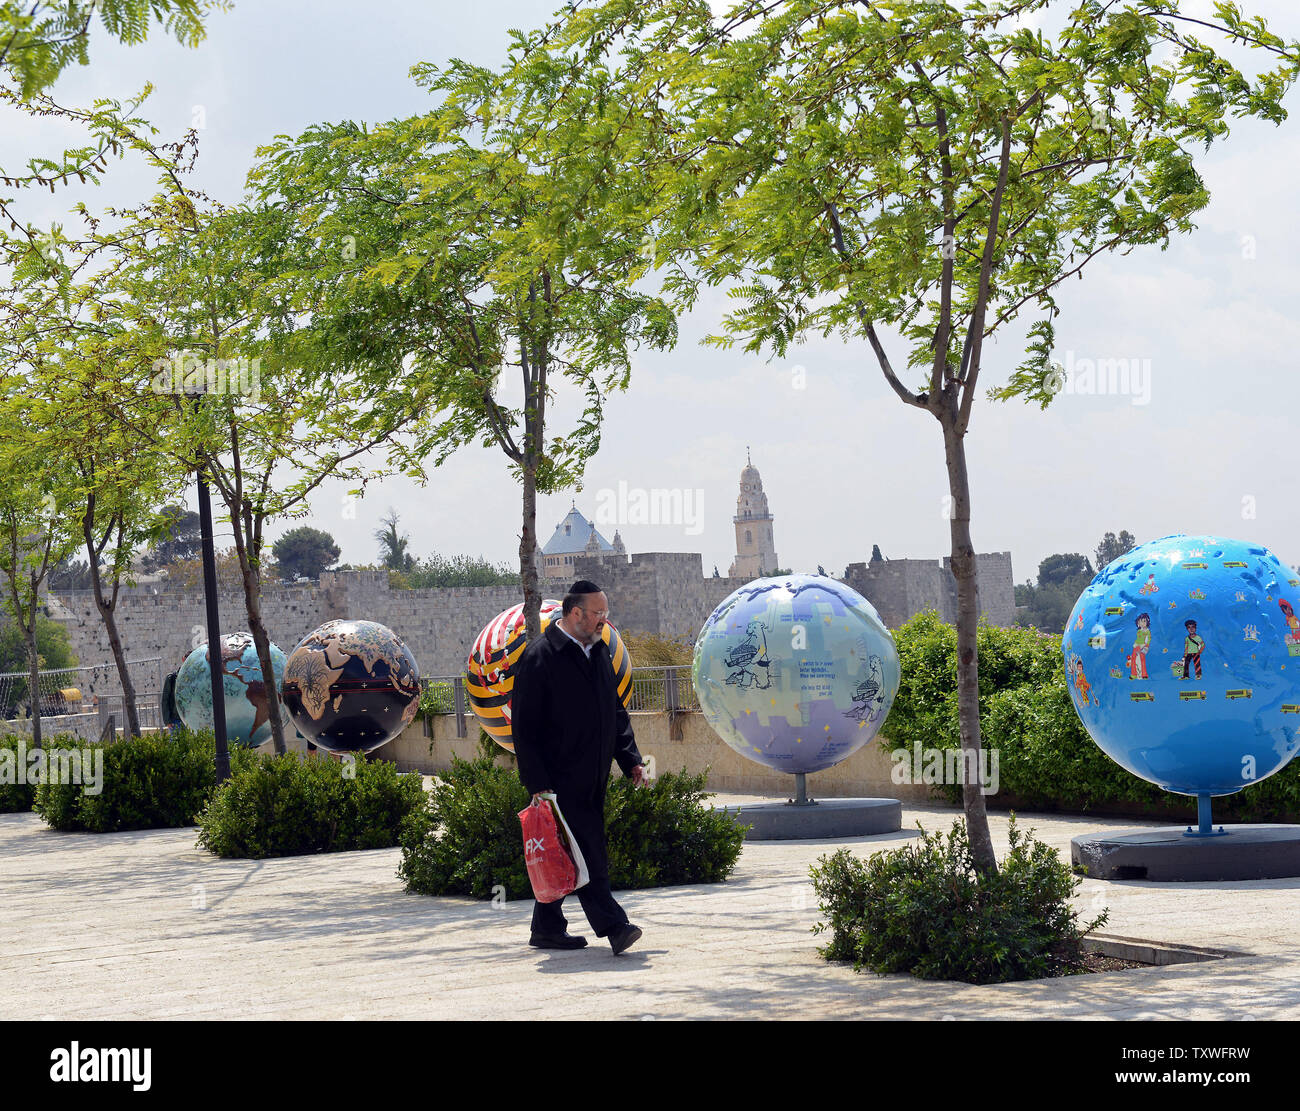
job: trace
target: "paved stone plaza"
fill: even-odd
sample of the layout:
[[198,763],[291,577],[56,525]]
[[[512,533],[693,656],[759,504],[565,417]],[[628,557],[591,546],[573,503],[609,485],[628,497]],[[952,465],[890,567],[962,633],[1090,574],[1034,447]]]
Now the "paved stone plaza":
[[[724,884],[625,893],[621,898],[645,939],[618,959],[602,941],[577,952],[538,951],[526,946],[532,902],[490,903],[404,894],[396,876],[399,849],[256,861],[221,861],[194,847],[194,829],[99,835],[54,833],[34,814],[0,815],[1,1019],[235,1019],[753,1018],[1152,1018],[1263,1019],[1300,1018],[1300,880],[1181,884],[1083,882],[1078,904],[1087,913],[1109,904],[1108,934],[1239,951],[1234,959],[986,987],[877,976],[821,961],[811,928],[819,916],[808,876],[809,864],[836,845],[792,842],[747,843],[732,879]],[[1133,828],[1138,822],[1024,815],[1020,821],[1068,857],[1071,836],[1104,828]],[[956,812],[936,807],[906,806],[903,828],[947,829]],[[861,854],[901,844],[904,833],[847,841]],[[1000,851],[1005,850],[1006,817],[990,818]],[[571,930],[586,928],[572,899]],[[734,804],[755,796],[725,795],[719,799]]]

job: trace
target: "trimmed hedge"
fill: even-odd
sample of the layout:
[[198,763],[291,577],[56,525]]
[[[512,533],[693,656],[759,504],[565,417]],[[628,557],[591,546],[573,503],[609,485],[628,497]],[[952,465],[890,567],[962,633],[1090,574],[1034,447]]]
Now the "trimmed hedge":
[[[34,808],[53,829],[102,833],[193,825],[215,786],[215,742],[211,732],[193,733],[180,728],[168,734],[154,734],[98,744],[69,737],[60,738],[64,744],[90,754],[103,752],[103,781],[99,794],[87,794],[84,784],[42,782],[36,789]],[[233,747],[230,752],[232,773],[257,760],[252,751]]]
[[[7,765],[12,760],[13,776],[0,774],[0,813],[24,812],[32,809],[35,796],[35,785],[18,781],[20,760],[19,741],[24,741],[25,751],[30,749],[30,737],[18,733],[0,732],[0,749],[14,753],[11,757],[0,756],[0,761]],[[54,738],[45,743],[51,746],[58,746],[61,738]],[[23,778],[26,774],[26,751],[22,755]]]
[[[1157,816],[1194,816],[1196,804],[1193,798],[1170,794],[1122,769],[1091,740],[1075,712],[1067,685],[1058,637],[1023,628],[1004,629],[981,622],[978,633],[981,733],[983,748],[999,751],[1000,795],[989,796],[987,804],[1051,810],[1087,811],[1098,807]],[[930,611],[914,616],[893,634],[903,669],[899,692],[881,732],[883,748],[960,748],[956,666],[956,630]],[[1216,820],[1278,822],[1300,821],[1300,760],[1238,794],[1214,800]],[[937,796],[960,803],[961,786],[935,786]]]
[[979,985],[1083,972],[1081,940],[1086,933],[1108,920],[1105,911],[1081,929],[1070,899],[1080,882],[1049,845],[1019,831],[1013,815],[1010,824],[1010,851],[994,876],[976,872],[963,820],[956,821],[947,836],[923,833],[919,841],[863,860],[842,848],[810,869],[822,913],[830,920],[816,924],[813,933],[831,932],[830,944],[818,950],[827,960],[850,962],[881,974],[906,972],[923,979],[958,980]]
[[420,775],[398,775],[394,763],[362,757],[339,760],[322,755],[311,759],[291,752],[280,756],[265,756],[236,773],[215,793],[199,817],[198,845],[221,857],[256,858],[387,848],[396,845],[404,822],[419,808],[425,796]]
[[[500,894],[507,899],[533,897],[523,857],[519,812],[529,804],[530,796],[513,769],[500,767],[487,754],[471,762],[454,758],[452,767],[430,793],[427,804],[411,817],[402,835],[403,856],[398,872],[408,891],[431,895],[462,895],[483,899]],[[745,829],[704,804],[706,774],[691,775],[684,772],[662,774],[646,787],[636,788],[626,778],[616,777],[608,785],[605,809],[611,885],[616,890],[722,881],[732,872],[740,854]]]

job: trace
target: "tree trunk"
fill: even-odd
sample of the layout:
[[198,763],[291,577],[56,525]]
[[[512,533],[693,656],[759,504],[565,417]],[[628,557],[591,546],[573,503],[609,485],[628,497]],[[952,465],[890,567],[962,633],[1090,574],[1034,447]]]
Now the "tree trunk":
[[963,801],[968,837],[976,866],[981,872],[996,873],[997,864],[988,823],[980,772],[981,739],[980,726],[977,637],[979,615],[977,593],[976,560],[970,533],[970,491],[963,435],[957,432],[956,391],[951,402],[941,402],[938,415],[943,429],[950,496],[951,569],[957,584],[957,663],[960,731],[963,754]]
[[29,667],[29,697],[32,727],[33,748],[39,749],[42,743],[39,680],[39,655],[35,633],[37,611],[33,607],[30,632],[25,623],[20,622],[27,647]]
[[536,502],[535,465],[526,464],[522,469],[523,503],[521,539],[519,547],[521,579],[523,590],[527,640],[531,642],[541,634],[540,621],[541,594],[535,559],[536,541]]
[[100,553],[96,550],[89,525],[84,530],[95,602],[105,628],[119,676],[123,694],[126,737],[141,735],[134,687],[130,677],[115,617],[115,601],[111,604],[105,597],[98,562]]
[[253,638],[263,676],[263,681],[275,753],[280,756],[287,751],[281,714],[281,706],[270,650],[270,639],[260,612],[260,574],[244,557],[241,549],[241,557],[249,630]]

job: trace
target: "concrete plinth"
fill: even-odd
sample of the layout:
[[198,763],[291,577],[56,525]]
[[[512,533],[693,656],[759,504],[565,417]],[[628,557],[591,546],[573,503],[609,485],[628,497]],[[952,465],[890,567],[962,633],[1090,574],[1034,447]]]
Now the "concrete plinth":
[[1186,827],[1109,832],[1079,836],[1071,839],[1071,859],[1076,868],[1083,868],[1088,878],[1108,880],[1209,881],[1272,879],[1300,877],[1300,825],[1241,825],[1223,827],[1225,836],[1185,837]]
[[740,823],[750,825],[744,838],[748,841],[771,840],[834,839],[899,831],[902,823],[902,807],[898,800],[878,798],[832,798],[801,804],[786,802],[748,803],[738,807],[718,807]]

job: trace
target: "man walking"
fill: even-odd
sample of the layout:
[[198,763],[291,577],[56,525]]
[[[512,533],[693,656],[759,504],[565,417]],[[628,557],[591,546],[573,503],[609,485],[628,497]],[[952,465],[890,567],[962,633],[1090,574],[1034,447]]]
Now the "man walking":
[[[623,774],[641,786],[646,776],[628,715],[616,692],[612,662],[600,633],[609,615],[607,596],[590,580],[576,581],[562,602],[562,617],[552,621],[541,636],[527,645],[514,668],[511,722],[520,779],[534,799],[542,792],[553,791],[588,866],[590,881],[576,893],[595,935],[609,940],[615,955],[622,953],[643,935],[611,895],[604,823],[604,803],[611,762],[616,759]],[[535,904],[530,945],[541,948],[576,949],[586,945],[586,938],[568,934],[561,901]]]

